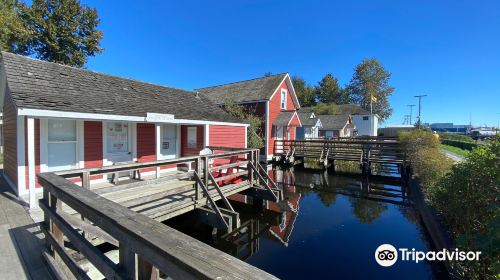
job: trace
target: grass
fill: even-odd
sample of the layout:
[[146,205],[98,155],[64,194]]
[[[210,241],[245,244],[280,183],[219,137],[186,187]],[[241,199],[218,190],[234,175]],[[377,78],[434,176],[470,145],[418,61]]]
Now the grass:
[[460,149],[460,148],[448,145],[441,144],[441,148],[443,149],[462,156],[464,157],[467,156],[469,152],[468,150]]

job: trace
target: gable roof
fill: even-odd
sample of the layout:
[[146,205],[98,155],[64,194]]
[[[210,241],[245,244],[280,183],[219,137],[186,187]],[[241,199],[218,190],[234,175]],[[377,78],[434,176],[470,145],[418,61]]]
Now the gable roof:
[[288,126],[294,117],[295,116],[296,116],[299,122],[300,126],[302,125],[300,118],[298,116],[296,111],[281,111],[276,118],[273,123],[273,125],[278,126]]
[[148,113],[173,114],[175,119],[186,120],[228,122],[241,122],[228,114],[209,100],[206,96],[198,95],[194,92],[103,74],[30,58],[2,51],[2,58],[0,68],[4,68],[10,93],[17,108],[110,115],[146,117]]
[[296,97],[290,77],[287,73],[282,73],[243,81],[242,81],[208,87],[196,89],[194,90],[205,94],[214,102],[218,104],[222,104],[229,100],[239,103],[251,102],[267,100],[270,99],[284,80],[286,82],[291,92],[296,107],[299,108],[300,106]]
[[[315,116],[313,112],[298,112],[298,115],[301,122],[303,126],[320,126],[320,119],[316,116]],[[314,115],[313,119],[312,117],[311,119],[311,115]]]
[[321,120],[322,126],[323,127],[319,130],[339,130],[344,128],[347,124],[351,123],[350,119],[350,115],[346,114],[344,115],[317,115],[317,117]]

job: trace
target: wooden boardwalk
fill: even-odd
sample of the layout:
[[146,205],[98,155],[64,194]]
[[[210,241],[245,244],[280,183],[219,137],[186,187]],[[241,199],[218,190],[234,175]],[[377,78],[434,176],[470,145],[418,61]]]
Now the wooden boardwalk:
[[2,279],[52,279],[42,258],[42,251],[46,249],[43,235],[40,230],[39,225],[32,220],[25,207],[8,186],[2,176],[0,179],[0,266],[0,274]]
[[274,148],[274,160],[278,162],[292,163],[303,162],[305,158],[312,159],[325,166],[334,166],[334,161],[347,161],[358,162],[362,170],[363,174],[371,174],[371,165],[374,163],[384,165],[396,165],[401,170],[402,174],[406,171],[401,168],[406,166],[406,155],[397,138],[390,138],[364,137],[358,138],[354,137],[352,138],[315,139],[303,140],[276,140]]

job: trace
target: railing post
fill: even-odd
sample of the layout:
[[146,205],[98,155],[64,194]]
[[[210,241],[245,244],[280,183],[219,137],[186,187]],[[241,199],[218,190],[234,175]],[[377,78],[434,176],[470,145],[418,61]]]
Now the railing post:
[[[60,248],[64,248],[64,239],[62,231],[59,228],[51,219],[50,222],[50,231],[52,234],[57,243],[62,247]],[[58,198],[49,192],[49,205],[50,209],[56,212],[58,208],[61,208],[62,204],[60,200],[56,199]],[[56,250],[52,250],[53,252],[54,259],[57,261],[61,261],[62,262],[59,255],[54,251]]]
[[90,175],[88,171],[86,171],[82,173],[82,187],[89,190],[90,188]]
[[127,244],[120,242],[119,245],[119,265],[121,269],[125,272],[125,275],[129,275],[129,279],[137,279],[137,270],[138,272],[137,265],[137,263],[138,265],[136,253],[131,250]]
[[137,275],[137,279],[140,280],[154,280],[159,279],[159,270],[153,266],[143,258],[141,256],[137,256],[137,262],[138,260],[137,268],[138,270]]
[[[201,187],[198,182],[199,181],[196,181],[195,186],[195,195],[196,203],[200,198],[201,200],[201,196],[200,187]],[[201,157],[198,157],[196,161],[196,171],[199,177],[201,175],[202,167]]]
[[208,182],[209,165],[209,160],[207,156],[202,157],[204,158],[203,175],[203,182],[207,189],[208,190]]
[[249,175],[250,186],[253,186],[254,181],[254,177],[253,170],[250,165],[251,164],[253,164],[254,160],[254,155],[255,151],[250,151],[248,154],[248,158],[249,164],[247,164],[247,168],[249,173],[248,175]]

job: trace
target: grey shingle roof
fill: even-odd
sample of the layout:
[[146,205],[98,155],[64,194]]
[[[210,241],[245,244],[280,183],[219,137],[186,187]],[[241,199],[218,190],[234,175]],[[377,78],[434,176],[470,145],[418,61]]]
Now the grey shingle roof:
[[7,81],[13,100],[18,108],[40,109],[60,111],[146,117],[147,112],[153,113],[172,114],[178,119],[235,122],[240,122],[229,115],[202,94],[198,96],[193,92],[99,73],[34,59],[5,52],[2,52],[2,60],[6,73]]
[[299,111],[298,116],[303,126],[315,126],[318,120],[317,115],[316,118],[310,118],[312,112],[304,112],[300,113]]
[[320,130],[339,130],[345,127],[349,120],[350,115],[317,115],[317,116],[321,121],[322,125],[322,129],[321,127]]
[[196,90],[205,94],[214,102],[218,104],[221,104],[225,102],[229,99],[237,103],[244,102],[261,100],[265,100],[269,99],[287,74],[283,73],[254,79],[227,84],[215,86],[196,89]]
[[276,118],[273,123],[273,125],[278,126],[287,126],[290,121],[294,115],[295,113],[295,111],[283,111],[279,113],[279,114]]
[[[362,108],[357,104],[343,104],[339,105],[332,105],[335,106],[335,110],[334,114],[337,115],[343,115],[347,114],[354,115],[368,115],[371,113],[370,112]],[[303,112],[312,112],[314,111],[314,107],[302,107],[301,110]]]

